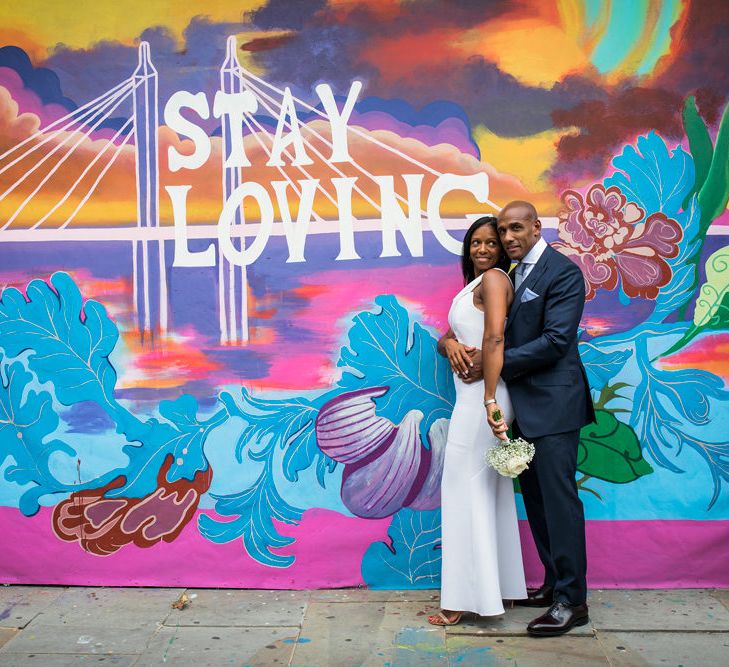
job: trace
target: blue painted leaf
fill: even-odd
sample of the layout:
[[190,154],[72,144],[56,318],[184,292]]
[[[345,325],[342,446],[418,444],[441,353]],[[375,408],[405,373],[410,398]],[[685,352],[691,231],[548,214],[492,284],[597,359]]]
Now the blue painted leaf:
[[729,400],[729,392],[723,389],[724,385],[722,379],[706,371],[693,369],[671,370],[661,370],[652,368],[647,373],[642,386],[635,393],[640,396],[642,388],[657,397],[662,397],[664,402],[672,405],[678,415],[683,419],[695,425],[707,425],[710,420],[710,404],[708,398],[712,397],[724,400]]
[[35,514],[39,508],[38,499],[43,494],[64,492],[67,488],[54,477],[49,468],[49,457],[58,451],[72,456],[75,450],[59,440],[49,438],[59,425],[59,419],[52,407],[52,399],[48,392],[35,390],[27,387],[34,377],[17,361],[4,367],[0,385],[0,464],[9,456],[15,461],[5,469],[5,480],[22,486],[31,482],[34,486],[21,497],[20,508],[25,515]]
[[[688,323],[661,324],[645,322],[627,331],[610,334],[593,339],[592,343],[601,348],[619,348],[634,352],[635,368],[630,371],[630,385],[634,385],[630,422],[643,448],[659,466],[676,473],[684,472],[676,460],[684,445],[695,451],[704,459],[713,481],[713,494],[708,508],[716,503],[724,482],[729,482],[729,444],[724,433],[718,433],[714,426],[716,414],[729,409],[729,391],[725,390],[721,379],[705,371],[691,369],[670,371],[654,368],[649,353],[649,342],[652,356],[659,356],[687,331]],[[616,385],[626,389],[627,384],[620,382]],[[611,401],[610,396],[601,405]]]
[[696,196],[689,197],[689,206],[683,210],[683,201],[694,187],[695,169],[692,157],[679,146],[670,153],[664,140],[653,131],[646,136],[639,137],[636,148],[631,145],[625,147],[622,154],[613,159],[613,164],[619,171],[604,181],[605,186],[617,185],[627,197],[645,210],[647,216],[659,212],[677,221],[683,229],[683,238],[679,244],[678,256],[666,260],[672,271],[671,281],[662,288],[655,302],[655,309],[650,321],[660,321],[690,300],[697,282],[697,273],[694,261],[701,247],[701,218]]
[[673,216],[683,228],[684,237],[679,244],[679,251],[677,256],[666,260],[672,271],[672,277],[669,283],[662,288],[656,300],[654,312],[650,320],[655,321],[660,321],[668,315],[686,304],[692,297],[698,281],[697,263],[703,242],[700,229],[701,217],[696,197],[690,199],[688,208]]
[[216,500],[215,509],[218,514],[229,517],[237,517],[231,521],[220,521],[204,514],[199,517],[198,526],[202,536],[215,543],[224,543],[241,538],[248,554],[257,561],[267,566],[283,568],[292,565],[295,559],[293,555],[283,555],[272,551],[293,543],[295,539],[279,535],[271,519],[293,525],[301,519],[302,511],[288,504],[278,493],[274,484],[270,461],[268,461],[254,485],[241,493],[223,496],[210,493],[212,498]]
[[592,342],[581,342],[579,346],[580,355],[587,374],[590,387],[599,392],[623,367],[632,354],[631,350],[619,350],[605,353]]
[[403,508],[394,515],[388,533],[391,543],[379,542],[372,543],[365,553],[362,563],[362,577],[370,589],[396,589],[435,588],[439,585],[441,566],[441,516],[440,509],[429,511],[414,511],[408,508]]
[[94,301],[88,301],[82,305],[81,293],[67,273],[55,273],[51,279],[51,285],[39,280],[32,281],[27,288],[28,301],[17,289],[5,289],[0,306],[0,343],[8,355],[12,357],[30,349],[29,366],[42,382],[52,380],[59,401],[67,405],[88,400],[94,401],[114,412],[118,409],[112,398],[117,375],[108,358],[116,343],[118,336],[117,328],[107,315],[102,305]]
[[[252,396],[246,389],[242,387],[242,405],[238,405],[230,394],[223,392],[221,399],[229,415],[242,418],[246,423],[236,448],[236,459],[242,463],[242,453],[245,446],[252,443],[267,443],[272,447],[278,446],[284,450],[283,463],[283,471],[286,479],[293,482],[298,481],[298,473],[316,464],[316,473],[319,484],[324,487],[325,472],[333,472],[337,464],[317,447],[314,425],[320,406],[328,399],[326,395],[311,401],[305,398],[267,399]],[[264,448],[257,453],[249,451],[249,456],[255,460],[265,460],[268,456],[268,449]]]
[[436,419],[450,417],[453,407],[453,387],[451,370],[446,359],[437,354],[437,340],[418,323],[411,324],[407,310],[391,295],[381,295],[374,300],[379,311],[362,313],[355,316],[349,332],[349,347],[342,349],[338,365],[346,369],[337,385],[344,391],[353,391],[376,386],[389,387],[389,391],[377,400],[377,413],[399,424],[407,412],[415,406],[426,415],[420,426],[422,442],[427,443],[425,436]]
[[171,454],[174,459],[167,476],[168,481],[173,482],[182,478],[192,480],[197,472],[206,470],[209,464],[203,450],[205,442],[211,431],[221,425],[229,416],[224,409],[203,422],[197,419],[198,404],[195,398],[189,395],[183,395],[174,401],[161,401],[159,409],[161,416],[169,421],[165,422],[152,418],[143,423],[127,424],[124,430],[128,440],[134,443],[125,446],[123,450],[129,457],[129,466],[121,472],[127,477],[124,485],[107,493],[107,497],[141,497],[153,491],[157,486],[157,476],[167,455]]
[[628,144],[621,154],[613,159],[612,164],[619,171],[604,181],[606,187],[617,185],[628,199],[642,207],[648,213],[661,212],[674,219],[681,210],[684,198],[692,188],[695,176],[695,170],[692,157],[679,146],[670,154],[665,142],[654,130],[638,138],[636,147]]
[[685,264],[672,266],[673,273],[671,281],[660,292],[655,301],[655,309],[648,321],[660,322],[668,315],[674,312],[689,302],[695,291],[697,273],[696,266],[690,262]]
[[276,448],[284,449],[282,465],[285,477],[292,482],[297,481],[300,472],[314,465],[319,484],[324,487],[326,473],[334,470],[336,463],[317,448],[314,424],[321,404],[327,400],[327,395],[310,402],[307,398],[267,399],[252,396],[242,387],[242,404],[238,404],[230,393],[223,392],[220,397],[225,409],[226,417],[238,417],[246,423],[236,445],[235,455],[239,462],[243,462],[243,452],[247,447],[248,459],[263,463],[263,470],[253,485],[239,493],[223,496],[210,494],[216,500],[215,509],[220,515],[237,517],[231,521],[219,521],[206,515],[201,515],[198,526],[202,534],[211,541],[221,543],[241,538],[249,555],[260,563],[274,567],[289,567],[294,561],[294,556],[277,554],[275,550],[293,543],[293,539],[280,535],[273,524],[273,519],[287,523],[295,523],[301,519],[302,511],[285,502],[276,488],[272,467]]
[[709,504],[709,508],[717,501],[723,483],[729,482],[729,443],[724,436],[718,443],[692,435],[697,427],[707,428],[711,421],[711,398],[725,409],[729,409],[729,392],[723,388],[724,384],[720,378],[705,371],[692,369],[668,371],[656,369],[650,364],[645,338],[638,340],[636,347],[638,365],[642,379],[635,393],[631,423],[643,447],[648,450],[658,465],[677,473],[684,472],[667,455],[667,451],[673,451],[676,457],[685,445],[694,450],[705,460],[710,471],[714,485],[714,492]]

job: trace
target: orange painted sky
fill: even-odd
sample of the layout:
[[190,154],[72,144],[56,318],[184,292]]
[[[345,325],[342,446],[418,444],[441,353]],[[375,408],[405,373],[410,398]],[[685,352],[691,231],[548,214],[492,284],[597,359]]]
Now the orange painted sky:
[[[12,223],[13,230],[31,227],[65,196],[90,162],[108,144],[104,138],[96,141],[85,140],[34,196],[35,189],[50,171],[68,152],[68,147],[60,147],[56,153],[0,202],[0,218],[7,220],[29,196],[34,195]],[[188,198],[188,222],[215,222],[220,214],[221,142],[213,136],[211,157],[200,169],[171,172],[168,168],[168,148],[173,147],[182,154],[192,153],[193,142],[181,139],[166,127],[161,127],[159,137],[160,171],[160,213],[162,224],[172,224],[171,205],[163,187],[170,185],[192,185]],[[517,178],[503,173],[448,144],[429,147],[415,139],[402,138],[392,132],[372,131],[371,136],[442,173],[471,174],[483,171],[489,176],[492,200],[497,203],[527,196],[528,191]],[[77,214],[71,226],[98,226],[136,224],[136,189],[134,148],[127,145],[104,177],[94,194]],[[406,195],[400,175],[424,171],[400,157],[370,143],[366,139],[350,134],[349,147],[351,158],[373,175],[394,175],[400,194]],[[0,152],[28,136],[39,127],[39,119],[31,113],[20,114],[6,90],[0,87],[0,100],[6,100],[0,108]],[[245,179],[265,184],[286,178],[275,168],[265,166],[269,158],[253,135],[245,139],[246,153],[253,166],[245,168]],[[46,228],[54,228],[63,224],[106,163],[113,150],[109,148],[98,164],[87,174],[69,197],[42,225]],[[56,141],[29,155],[2,174],[0,183],[7,188],[33,169],[40,156],[49,154],[67,135],[61,134]],[[493,210],[486,205],[478,204],[470,194],[454,192],[443,201],[442,216],[453,216]],[[310,151],[315,164],[305,168],[309,177],[318,179],[331,196],[336,195],[330,179],[341,176]],[[336,165],[344,176],[358,177],[358,187],[376,203],[380,200],[378,185],[351,164]],[[322,193],[315,199],[315,211],[325,219],[336,219],[337,212],[334,206]],[[356,217],[378,217],[378,212],[360,195],[355,195],[352,208]],[[423,185],[421,206],[425,210],[429,189],[436,177],[426,173]],[[327,121],[315,121],[309,125],[328,140],[331,136]],[[328,157],[331,149],[310,134],[314,149]],[[308,177],[299,170],[288,166],[286,173],[295,181]],[[547,191],[536,197],[537,206],[552,200],[552,195]],[[248,220],[256,220],[258,214],[255,209],[248,209]],[[298,199],[290,189],[292,204]],[[273,189],[267,189],[275,202]]]
[[706,370],[729,381],[729,333],[721,333],[713,334],[709,333],[701,336],[684,349],[661,361],[661,365],[669,369],[694,368]]
[[[614,71],[602,77],[590,60],[608,28],[609,3],[604,4],[593,24],[588,24],[585,0],[543,0],[525,4],[515,3],[494,16],[484,9],[483,20],[464,30],[445,20],[428,22],[398,31],[382,30],[360,49],[357,62],[376,70],[384,82],[394,83],[452,67],[462,67],[476,57],[494,64],[521,84],[547,90],[571,74],[616,84],[635,75],[657,21],[660,2],[641,0],[647,7],[644,30],[634,49]],[[247,0],[235,3],[226,0],[181,4],[167,0],[149,3],[142,0],[56,3],[31,0],[0,5],[0,44],[18,44],[39,64],[59,43],[75,49],[87,49],[103,39],[132,46],[144,29],[160,25],[184,50],[186,26],[200,13],[212,22],[245,23],[250,13],[265,4],[264,0]],[[476,121],[471,129],[484,161],[479,162],[445,145],[432,147],[388,133],[376,133],[380,138],[439,171],[464,174],[486,171],[491,179],[491,199],[499,204],[514,198],[530,198],[541,211],[554,215],[560,201],[548,177],[558,159],[557,143],[578,130],[568,126],[520,136],[500,136]],[[136,220],[133,151],[127,148],[75,220],[76,225],[121,225]],[[195,172],[183,171],[172,175],[165,165],[168,146],[188,146],[164,128],[160,132],[161,185],[191,184],[188,212],[190,222],[217,220],[220,209],[220,144],[215,138],[209,163]],[[87,141],[19,215],[13,228],[29,227],[62,197],[90,159],[103,148],[103,143]],[[415,4],[401,0],[328,0],[329,21],[358,22],[365,11],[384,24],[415,10]],[[7,91],[0,86],[0,152],[35,129],[40,122],[34,115],[20,113]],[[366,169],[374,173],[400,175],[418,170],[354,139],[351,152]],[[264,184],[281,177],[276,170],[264,167],[265,159],[254,139],[249,137],[246,145],[254,164],[245,177]],[[40,180],[32,178],[0,202],[0,217],[8,219]],[[491,209],[475,204],[469,195],[452,195],[444,204],[443,215],[485,212]],[[59,226],[80,200],[74,193],[49,219],[45,226]],[[0,175],[0,185],[9,186],[30,166],[29,160]],[[314,206],[322,217],[335,218],[333,206],[321,195]],[[377,213],[359,197],[353,205],[357,217],[374,217]],[[334,174],[322,165],[308,170],[325,185]],[[161,215],[163,225],[171,222],[171,208],[162,188]],[[254,57],[242,50],[239,57],[250,58],[245,64],[265,76]],[[360,175],[360,186],[376,200],[377,190]],[[241,31],[238,38],[243,41],[266,33]],[[683,18],[679,17],[673,36],[680,38]],[[305,177],[299,171],[289,170],[294,179]],[[663,68],[671,57],[668,51],[661,61]],[[83,183],[90,182],[98,172],[91,172]],[[348,167],[345,175],[359,175]]]

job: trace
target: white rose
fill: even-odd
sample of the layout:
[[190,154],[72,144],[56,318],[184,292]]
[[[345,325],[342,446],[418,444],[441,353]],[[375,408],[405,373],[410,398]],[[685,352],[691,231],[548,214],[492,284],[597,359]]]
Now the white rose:
[[514,478],[518,474],[515,470],[513,466],[511,461],[510,461],[505,464],[502,474],[509,477]]
[[534,445],[520,439],[509,441],[508,444],[497,445],[489,449],[486,454],[486,462],[492,467],[501,475],[512,478],[516,477],[527,468],[534,454]]
[[524,456],[513,456],[506,464],[505,468],[507,475],[513,478],[517,476],[528,467],[529,459]]

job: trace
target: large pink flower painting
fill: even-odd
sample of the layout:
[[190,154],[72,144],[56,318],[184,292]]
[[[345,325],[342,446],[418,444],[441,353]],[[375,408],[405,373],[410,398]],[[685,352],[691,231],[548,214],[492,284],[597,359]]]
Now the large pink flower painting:
[[561,240],[552,245],[580,267],[585,278],[587,299],[593,299],[598,288],[613,290],[621,280],[623,290],[628,297],[655,299],[660,289],[671,280],[672,271],[666,260],[677,256],[683,233],[679,223],[659,212],[645,217],[645,211],[625,197],[618,187],[612,186],[606,189],[601,184],[594,184],[585,197],[573,190],[566,190],[561,198],[568,210],[561,211],[558,233]]

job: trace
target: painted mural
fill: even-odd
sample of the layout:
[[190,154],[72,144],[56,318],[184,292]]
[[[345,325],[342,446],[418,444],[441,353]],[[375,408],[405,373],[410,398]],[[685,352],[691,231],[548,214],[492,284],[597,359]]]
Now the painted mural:
[[[212,586],[430,588],[439,585],[439,484],[453,391],[450,368],[435,350],[451,300],[462,285],[456,253],[469,221],[514,199],[532,200],[540,211],[548,241],[583,269],[587,301],[579,342],[597,410],[597,423],[582,430],[578,483],[586,511],[591,586],[729,586],[729,213],[729,7],[720,0],[560,0],[543,2],[434,0],[213,0],[200,10],[170,2],[82,3],[30,1],[0,6],[0,534],[0,578],[3,582]],[[527,570],[533,583],[542,575],[523,521]]]

